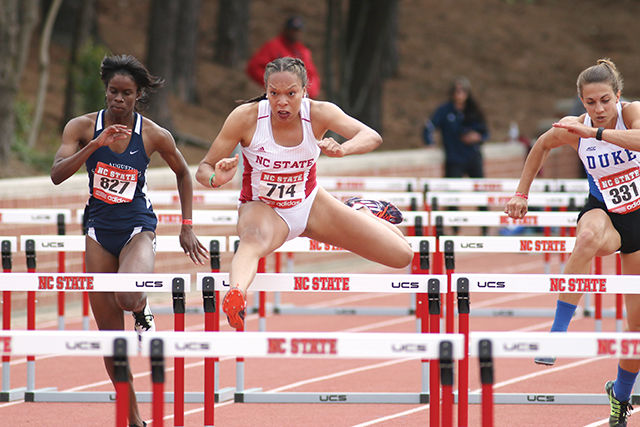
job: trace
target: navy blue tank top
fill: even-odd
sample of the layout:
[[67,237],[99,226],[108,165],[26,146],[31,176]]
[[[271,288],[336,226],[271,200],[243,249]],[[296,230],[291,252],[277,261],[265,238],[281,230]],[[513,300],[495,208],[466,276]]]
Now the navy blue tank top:
[[[124,152],[116,153],[108,146],[103,146],[99,148],[87,159],[86,164],[89,180],[90,197],[85,210],[85,221],[86,227],[124,231],[134,227],[141,226],[155,230],[157,222],[150,200],[146,197],[146,171],[150,160],[145,151],[142,136],[142,125],[143,119],[140,114],[134,113],[134,125],[129,143]],[[104,130],[104,110],[100,110],[95,121],[94,139]]]

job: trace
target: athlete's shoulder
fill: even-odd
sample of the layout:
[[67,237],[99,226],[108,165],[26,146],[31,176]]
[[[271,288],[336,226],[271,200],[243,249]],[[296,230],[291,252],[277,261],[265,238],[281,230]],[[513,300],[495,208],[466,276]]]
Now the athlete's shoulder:
[[98,112],[93,112],[75,117],[68,121],[63,130],[63,137],[69,137],[82,143],[83,143],[92,139]]
[[231,125],[243,126],[253,126],[257,120],[258,116],[259,106],[259,101],[246,103],[239,105],[233,109],[227,118],[226,122]]
[[331,102],[325,101],[310,100],[309,99],[310,107],[310,114],[313,119],[318,119],[331,118],[332,115],[335,114],[343,113],[343,110],[337,105]]

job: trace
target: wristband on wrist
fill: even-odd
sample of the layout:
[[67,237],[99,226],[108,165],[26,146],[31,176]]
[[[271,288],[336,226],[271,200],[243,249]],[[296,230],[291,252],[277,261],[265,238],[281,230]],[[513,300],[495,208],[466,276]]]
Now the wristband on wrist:
[[185,225],[193,225],[193,223],[192,219],[188,219],[184,218],[182,220],[182,224]]
[[526,200],[528,199],[528,195],[526,193],[516,192],[515,195],[515,197],[519,197],[524,199]]
[[606,129],[603,127],[599,127],[597,130],[596,134],[595,139],[601,141],[602,139],[603,131]]
[[209,181],[210,187],[214,188],[218,188],[219,186],[214,185],[215,173],[214,171],[210,177]]

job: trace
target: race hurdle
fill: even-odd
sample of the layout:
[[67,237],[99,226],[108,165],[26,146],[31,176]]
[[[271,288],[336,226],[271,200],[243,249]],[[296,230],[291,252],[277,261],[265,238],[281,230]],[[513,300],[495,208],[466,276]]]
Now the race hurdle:
[[[537,293],[590,293],[639,294],[640,290],[637,286],[640,276],[624,275],[577,275],[555,274],[453,274],[450,279],[457,284],[457,293],[468,301],[471,292],[514,292]],[[574,394],[548,398],[541,401],[529,399],[530,394],[510,394],[494,395],[494,403],[523,404],[555,403],[560,404],[607,404],[607,399],[594,401],[588,396]],[[472,398],[465,383],[468,384],[468,360],[462,359],[460,363],[459,377],[458,398],[460,402],[459,411],[466,411],[466,403],[479,403],[478,397]],[[556,352],[554,347],[543,347],[536,345],[515,346],[511,355],[526,352],[528,347],[542,347],[536,355],[551,356],[566,356],[560,351]],[[469,330],[468,309],[459,316],[459,329],[466,337]],[[566,340],[567,333],[552,334],[553,339]],[[630,336],[619,332],[603,335],[609,337],[620,335],[626,337]],[[522,342],[522,332],[515,335]],[[540,333],[542,337],[550,333]],[[486,286],[489,282],[493,286]]]
[[53,354],[61,356],[112,356],[114,360],[114,375],[116,379],[114,399],[116,403],[116,427],[128,427],[128,392],[128,357],[138,355],[138,338],[136,332],[112,331],[4,331],[0,337],[0,353],[4,355],[46,355]]
[[[7,402],[21,398],[24,394],[25,388],[11,389],[10,382],[10,355],[2,355],[2,376],[0,394],[0,402]],[[17,250],[17,238],[14,236],[0,236],[0,243],[3,273],[10,273],[12,269],[12,256]],[[2,331],[11,330],[11,291],[2,291]]]
[[[173,286],[181,284],[186,289],[190,289],[190,275],[186,274],[121,273],[89,273],[85,274],[75,273],[11,273],[2,275],[0,282],[0,290],[5,290],[35,292],[50,292],[65,291],[78,292],[82,291],[145,292],[174,292]],[[61,392],[51,388],[36,390],[35,385],[35,355],[27,354],[27,383],[24,395],[25,401],[44,402],[108,402],[113,401],[113,393],[105,392]],[[27,307],[27,331],[35,331],[35,299]],[[149,401],[149,396],[140,395],[140,401]]]
[[[244,332],[240,334],[233,332],[204,333],[188,332],[178,334],[157,332],[143,335],[143,353],[149,346],[149,341],[159,338],[164,342],[164,348],[167,354],[182,357],[208,357],[217,356],[312,358],[331,359],[335,358],[382,359],[404,359],[408,360],[426,358],[440,361],[443,392],[443,401],[442,414],[443,426],[452,426],[452,413],[453,397],[451,388],[453,381],[453,361],[462,357],[462,336],[457,334],[378,333],[304,332]],[[336,400],[319,399],[305,400],[289,400],[288,403],[372,403],[340,398]],[[214,426],[214,404],[205,405],[204,426]],[[277,398],[282,392],[264,394],[264,403],[274,403],[283,402]],[[350,394],[332,392],[320,394],[318,396],[346,396]],[[439,399],[433,399],[434,406],[439,407]]]
[[[277,314],[314,315],[374,315],[393,316],[416,315],[416,302],[413,298],[407,308],[399,307],[298,307],[291,305],[281,305],[279,300],[275,300],[271,308],[273,313]],[[329,253],[352,253],[339,247],[327,244],[304,237],[299,237],[286,242],[274,252],[299,253],[312,253],[316,254]],[[428,274],[429,266],[430,248],[435,248],[435,238],[431,236],[405,236],[414,252],[419,258],[420,272]],[[237,247],[239,236],[229,236],[229,248]],[[260,317],[260,330],[265,330],[263,321],[266,309],[259,308]],[[412,292],[411,296],[416,296]]]
[[[631,357],[636,358],[640,355],[637,344],[640,340],[640,333],[577,333],[573,332],[561,333],[511,332],[472,332],[469,337],[470,345],[470,355],[479,359],[482,388],[481,394],[470,395],[474,403],[482,403],[482,427],[493,427],[493,404],[517,404],[528,403],[562,405],[578,404],[583,405],[609,405],[608,398],[604,392],[588,394],[547,393],[541,394],[494,393],[493,388],[494,358],[531,358],[552,355],[563,357],[580,358],[611,357]],[[630,404],[635,405],[640,403],[640,395],[636,392],[630,396]],[[522,402],[524,396],[527,402]]]
[[[385,274],[378,275],[364,274],[290,274],[280,273],[268,274],[256,275],[250,291],[313,292],[339,292],[343,293],[360,292],[379,292],[402,293],[421,292],[430,294],[430,304],[434,300],[439,303],[438,296],[445,289],[439,285],[447,278],[443,276]],[[244,360],[239,360],[236,365],[236,389],[235,402],[258,403],[290,402],[297,403],[323,403],[322,397],[328,393],[262,393],[258,389],[244,390]],[[345,396],[343,402],[354,403],[425,403],[426,395],[421,393],[340,393]],[[212,287],[216,290],[227,290],[229,285],[228,273],[213,274],[205,273],[197,273],[197,289]],[[426,371],[426,361],[424,360],[422,390],[427,390]],[[430,310],[435,326],[439,323],[439,310],[433,314]],[[410,286],[397,286],[401,283],[408,283]]]
[[[26,209],[8,208],[6,209],[0,209],[0,227],[5,224],[10,225],[51,225],[56,227],[58,235],[66,235],[66,225],[71,223],[71,210],[67,209],[54,209],[36,208]],[[59,251],[57,255],[57,268],[60,273],[65,272],[65,258],[66,256],[64,251]],[[65,302],[64,293],[59,293],[57,296],[58,312],[63,314]]]
[[[440,251],[445,252],[445,258],[449,260],[449,271],[454,272],[455,253],[519,253],[534,254],[569,253],[573,250],[575,243],[575,237],[489,236],[440,236]],[[498,309],[487,308],[474,310],[473,315],[479,316],[528,317],[553,317],[555,313],[555,308],[526,308],[510,309],[506,308]],[[616,331],[622,331],[623,324],[622,295],[616,294],[616,310],[602,310],[601,295],[596,295],[595,324],[595,332],[602,332],[602,320],[603,316],[616,318]],[[601,266],[594,272],[598,275],[602,273]],[[585,315],[590,315],[589,309],[585,307]]]

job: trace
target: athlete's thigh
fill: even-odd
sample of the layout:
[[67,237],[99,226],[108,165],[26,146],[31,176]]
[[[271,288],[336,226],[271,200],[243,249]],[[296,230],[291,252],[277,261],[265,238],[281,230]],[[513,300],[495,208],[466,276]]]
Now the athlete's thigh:
[[150,273],[154,271],[154,266],[155,256],[154,245],[155,233],[151,231],[143,231],[133,236],[120,252],[119,261],[119,267],[118,272],[143,272]]
[[640,250],[632,253],[621,253],[620,256],[621,258],[622,274],[629,275],[640,275]]
[[577,226],[576,233],[579,239],[583,230],[587,230],[594,234],[594,240],[598,246],[597,256],[603,256],[611,254],[620,248],[621,243],[621,239],[620,235],[613,225],[607,213],[600,209],[591,209],[582,215],[579,220]]
[[96,273],[112,273],[118,271],[118,259],[89,236],[85,236],[85,266],[87,272]]
[[269,206],[261,202],[253,201],[241,205],[238,212],[237,232],[242,246],[250,246],[261,253],[261,256],[268,254],[279,247],[285,242],[289,232],[289,228],[285,221]]
[[377,260],[384,257],[384,254],[400,249],[405,250],[408,242],[391,230],[377,218],[354,210],[338,200],[320,187],[312,207],[306,229],[303,236],[341,247],[364,257]]

